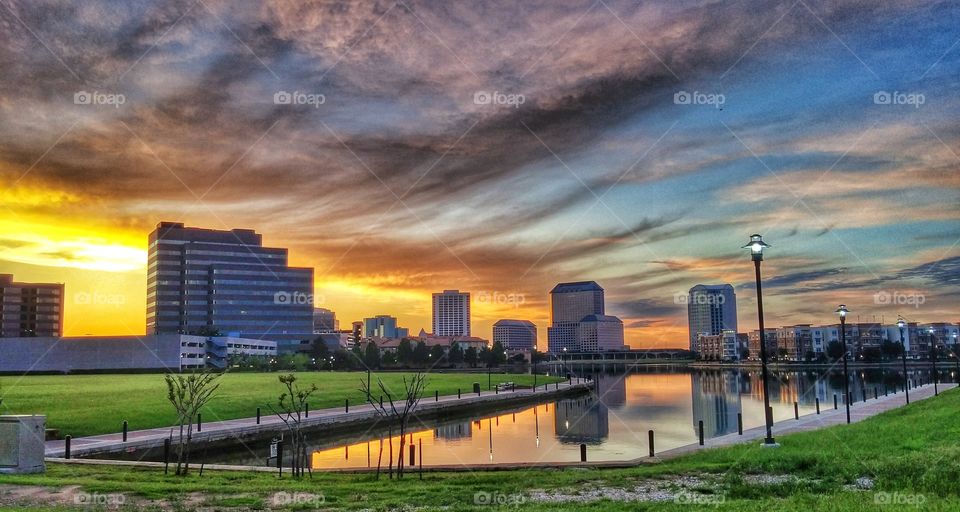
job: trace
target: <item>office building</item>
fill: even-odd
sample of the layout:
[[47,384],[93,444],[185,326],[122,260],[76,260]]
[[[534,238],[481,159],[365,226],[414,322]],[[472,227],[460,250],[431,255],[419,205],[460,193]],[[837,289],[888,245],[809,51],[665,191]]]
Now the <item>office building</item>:
[[686,298],[688,313],[689,337],[689,350],[696,352],[697,348],[696,343],[698,334],[719,335],[725,330],[737,331],[737,318],[735,293],[733,287],[727,283],[722,285],[696,285],[690,289]]
[[551,290],[551,324],[548,328],[548,351],[552,353],[573,352],[599,352],[624,349],[623,339],[623,325],[619,318],[605,314],[604,297],[604,290],[594,281],[560,283]]
[[457,290],[445,290],[441,293],[433,293],[432,298],[432,334],[436,336],[471,336],[470,293]]
[[508,350],[535,350],[537,346],[537,328],[535,324],[527,320],[502,319],[497,321],[493,326],[493,343],[499,342]]
[[313,269],[289,267],[287,249],[263,247],[261,235],[249,229],[234,229],[227,231],[184,227],[183,223],[161,222],[149,236],[147,290],[147,334],[205,334],[215,332],[225,335],[278,341],[281,349],[289,349],[313,337]]
[[403,338],[409,336],[409,329],[398,326],[397,318],[387,315],[378,315],[372,318],[367,318],[363,321],[365,337],[392,338]]
[[335,312],[331,310],[323,308],[314,308],[313,319],[313,330],[314,334],[329,333],[333,333],[339,330],[339,322],[336,318]]
[[51,283],[30,283],[14,282],[12,274],[0,274],[0,337],[52,337],[63,336],[64,285]]

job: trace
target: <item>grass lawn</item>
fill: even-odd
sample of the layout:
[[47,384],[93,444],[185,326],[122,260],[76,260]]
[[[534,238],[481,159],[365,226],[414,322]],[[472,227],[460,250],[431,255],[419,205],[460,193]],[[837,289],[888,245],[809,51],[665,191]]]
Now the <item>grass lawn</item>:
[[[861,423],[778,437],[779,449],[763,448],[754,443],[705,451],[654,465],[612,470],[582,469],[447,473],[425,473],[423,481],[410,474],[403,481],[374,480],[372,475],[319,473],[299,482],[264,473],[206,471],[203,477],[166,477],[158,470],[50,464],[45,475],[0,476],[0,487],[7,484],[50,486],[58,489],[75,485],[90,493],[125,493],[128,505],[156,507],[160,499],[173,508],[338,508],[380,510],[411,509],[485,510],[491,507],[475,504],[477,493],[522,503],[505,507],[547,511],[584,510],[777,510],[798,511],[821,510],[851,511],[870,510],[960,510],[960,391],[952,390],[933,398],[882,414]],[[674,493],[659,502],[628,497],[626,502],[616,500],[616,494],[650,487]],[[591,493],[602,497],[582,504],[573,500]],[[543,501],[544,497],[559,499],[559,503]],[[18,505],[6,498],[6,506]],[[690,506],[690,502],[711,505]]]
[[[4,398],[0,410],[2,414],[46,414],[48,427],[60,429],[61,435],[80,436],[120,432],[123,420],[128,420],[130,430],[169,426],[175,423],[174,412],[166,397],[166,387],[163,374],[113,374],[107,375],[0,376],[0,397]],[[266,404],[275,404],[283,389],[277,377],[290,372],[269,373],[228,373],[223,376],[216,397],[201,413],[205,422],[255,416],[257,406],[264,407],[263,415],[269,414]],[[305,372],[296,374],[301,385],[317,384],[318,390],[310,403],[311,409],[342,407],[348,397],[351,404],[360,404],[365,400],[359,389],[361,380],[366,378],[365,372]],[[487,385],[487,374],[430,373],[425,396],[433,396],[437,389],[441,395],[456,395],[458,387],[469,393],[474,382],[479,382],[484,390]],[[403,390],[402,377],[410,378],[412,373],[385,372],[372,374],[374,388],[379,377],[390,390]],[[515,382],[518,386],[533,384],[533,375],[493,374],[493,382]],[[537,383],[555,382],[559,379],[537,376]]]

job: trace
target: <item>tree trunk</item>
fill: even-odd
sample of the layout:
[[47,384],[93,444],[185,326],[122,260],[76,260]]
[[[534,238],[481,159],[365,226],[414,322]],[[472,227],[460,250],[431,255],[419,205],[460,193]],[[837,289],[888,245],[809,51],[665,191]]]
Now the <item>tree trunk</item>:
[[181,416],[179,427],[179,433],[177,449],[177,463],[175,475],[182,475],[182,466],[184,455],[184,423]]
[[376,476],[376,480],[379,479],[382,461],[383,449],[383,440],[381,436],[379,443],[379,451],[377,465]]
[[192,430],[193,422],[192,418],[190,418],[190,422],[187,426],[187,435],[185,449],[185,455],[183,472],[183,476],[188,475],[191,451]]

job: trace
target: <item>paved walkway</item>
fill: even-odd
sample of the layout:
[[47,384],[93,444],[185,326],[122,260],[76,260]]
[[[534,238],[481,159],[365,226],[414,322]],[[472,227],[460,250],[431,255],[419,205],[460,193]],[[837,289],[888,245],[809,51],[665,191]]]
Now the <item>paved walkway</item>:
[[[590,381],[575,378],[569,383],[539,385],[534,391],[529,388],[512,391],[482,391],[478,393],[465,393],[459,398],[455,395],[437,397],[433,396],[424,397],[416,409],[417,413],[423,416],[441,411],[448,412],[458,409],[498,403],[506,405],[512,403],[543,398],[566,393],[576,389],[589,389],[592,385]],[[129,431],[125,443],[122,433],[118,433],[76,438],[71,438],[71,456],[79,456],[162,447],[165,439],[171,435],[178,436],[178,427],[165,427],[142,430]],[[256,417],[219,421],[204,422],[199,432],[194,425],[193,442],[205,442],[232,439],[248,439],[284,429],[284,423],[265,408],[259,423]],[[343,408],[310,410],[307,418],[302,421],[305,427],[346,427],[356,424],[364,424],[378,419],[377,413],[370,404],[351,404],[348,412]],[[53,440],[45,442],[45,456],[54,458],[65,457],[65,440]]]
[[[842,399],[835,411],[832,407],[832,402],[828,404],[821,403],[821,414],[810,413],[797,419],[784,420],[774,424],[772,430],[774,438],[785,434],[815,430],[822,428],[846,423],[846,411]],[[704,447],[696,443],[657,453],[655,458],[662,459],[672,458],[706,448],[722,447],[745,442],[763,440],[766,436],[765,425],[745,430],[742,435],[735,433],[704,440]],[[855,402],[850,405],[851,423],[858,422],[886,411],[906,405],[905,394],[901,392],[885,396],[881,396],[876,399],[870,398],[865,402]],[[911,403],[929,398],[934,396],[934,386],[930,384],[911,389],[910,394]],[[940,392],[957,387],[956,383],[946,383],[937,385]],[[632,462],[642,462],[647,459],[637,459]]]

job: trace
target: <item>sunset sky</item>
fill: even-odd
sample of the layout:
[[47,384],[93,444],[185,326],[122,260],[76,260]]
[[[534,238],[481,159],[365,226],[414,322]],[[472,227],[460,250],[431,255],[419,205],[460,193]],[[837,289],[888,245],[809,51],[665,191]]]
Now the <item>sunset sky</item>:
[[[22,280],[66,283],[65,335],[144,333],[147,235],[161,220],[217,229],[252,228],[263,234],[266,246],[289,247],[293,265],[315,267],[317,305],[335,310],[342,323],[390,313],[413,332],[430,325],[430,293],[455,288],[474,293],[473,331],[484,338],[499,318],[533,319],[545,348],[549,289],[560,281],[597,280],[607,291],[607,311],[624,319],[627,342],[636,347],[686,347],[686,308],[675,299],[696,284],[732,283],[737,291],[741,332],[757,327],[753,267],[742,246],[753,231],[773,245],[764,263],[766,325],[832,322],[836,303],[847,303],[854,319],[960,321],[960,8],[955,2],[806,0],[734,2],[507,1],[255,2],[206,0],[177,2],[61,2],[0,0],[0,271]],[[282,104],[283,92],[314,100],[313,104]]]

